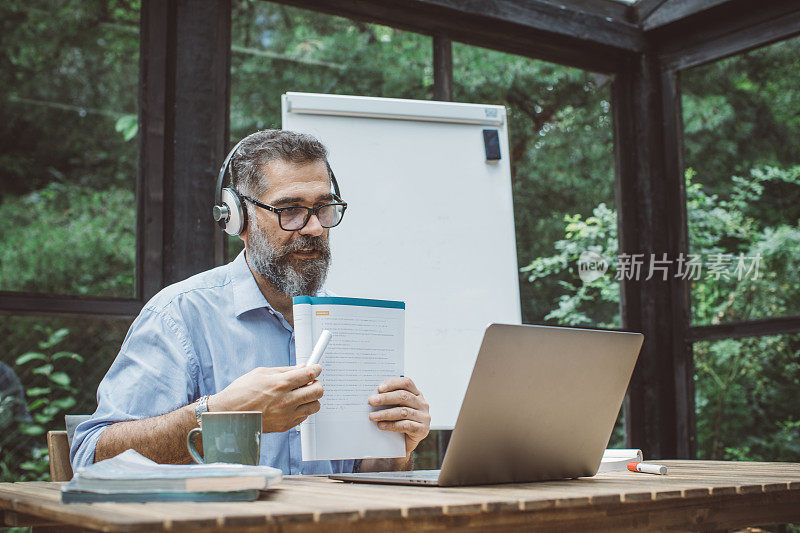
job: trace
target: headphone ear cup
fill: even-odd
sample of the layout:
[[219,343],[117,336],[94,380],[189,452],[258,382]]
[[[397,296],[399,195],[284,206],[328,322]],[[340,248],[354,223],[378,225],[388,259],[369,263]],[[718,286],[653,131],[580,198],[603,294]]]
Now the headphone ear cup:
[[233,189],[227,188],[223,188],[221,196],[221,203],[228,206],[229,212],[228,218],[222,227],[224,231],[230,235],[239,235],[246,229],[247,217],[246,209],[239,195]]

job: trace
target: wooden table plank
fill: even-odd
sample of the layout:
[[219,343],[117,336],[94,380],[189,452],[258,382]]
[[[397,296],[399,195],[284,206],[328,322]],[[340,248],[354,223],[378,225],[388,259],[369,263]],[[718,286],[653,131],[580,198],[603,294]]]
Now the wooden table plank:
[[281,485],[255,502],[210,503],[60,504],[60,485],[51,483],[0,484],[0,509],[59,523],[110,532],[126,532],[141,529],[217,531],[252,533],[257,531],[304,532],[324,527],[326,531],[384,531],[459,529],[466,531],[494,531],[523,528],[530,531],[568,530],[709,529],[800,520],[800,463],[736,463],[693,461],[657,461],[669,466],[669,475],[661,476],[627,472],[606,473],[590,478],[550,482],[452,488],[358,484],[344,483],[314,476],[287,476]]
[[303,484],[296,486],[325,492],[348,493],[361,500],[377,498],[382,501],[400,502],[399,506],[405,516],[453,514],[453,515],[502,510],[519,510],[517,502],[491,496],[476,496],[466,491],[430,486],[424,487],[409,485],[397,485],[342,482],[316,476],[292,476],[285,479]]
[[57,522],[50,521],[46,521],[38,517],[13,511],[5,511],[0,518],[0,523],[10,527],[36,527],[57,525]]
[[[23,483],[10,484],[2,483],[0,487],[0,507],[5,509],[39,517],[45,520],[102,531],[124,532],[145,529],[163,529],[163,521],[145,518],[138,514],[129,514],[118,508],[107,510],[99,508],[97,504],[77,504],[65,505],[60,503],[60,495],[39,488],[31,487],[31,490],[19,486]],[[6,488],[11,484],[13,488]]]
[[437,515],[446,514],[469,514],[483,512],[490,504],[485,497],[434,487],[425,487],[397,485],[360,484],[330,481],[324,484],[317,481],[307,481],[297,478],[285,480],[291,485],[293,491],[300,491],[331,494],[348,497],[360,502],[371,501],[379,501],[386,505],[393,505],[401,509],[402,516]]

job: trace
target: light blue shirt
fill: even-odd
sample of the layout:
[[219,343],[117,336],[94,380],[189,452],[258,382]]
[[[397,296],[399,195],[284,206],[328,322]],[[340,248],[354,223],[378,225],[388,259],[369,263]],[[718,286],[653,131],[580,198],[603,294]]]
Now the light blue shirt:
[[[259,289],[242,252],[232,263],[199,274],[163,289],[147,303],[128,331],[119,353],[100,385],[97,394],[98,407],[92,418],[77,427],[71,448],[71,460],[73,469],[93,463],[96,445],[101,434],[110,425],[116,422],[149,418],[171,412],[195,401],[202,396],[218,393],[234,380],[257,367],[291,366],[295,364],[294,328],[268,302]],[[353,471],[354,461],[301,461],[300,433],[294,427],[287,432],[262,434],[260,464],[279,468],[286,474],[321,474]]]

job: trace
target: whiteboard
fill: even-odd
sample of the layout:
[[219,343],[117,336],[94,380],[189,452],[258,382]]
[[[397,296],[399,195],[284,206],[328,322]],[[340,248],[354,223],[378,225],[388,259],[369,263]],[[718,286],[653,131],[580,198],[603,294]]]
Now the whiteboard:
[[[521,324],[516,249],[505,107],[501,106],[287,92],[282,97],[283,129],[313,134],[328,147],[332,167],[348,207],[342,223],[330,232],[333,259],[326,287],[340,296],[401,300],[406,302],[405,374],[414,380],[430,405],[433,429],[453,429],[485,329],[490,322]],[[501,160],[488,162],[484,152],[483,129],[499,130]]]

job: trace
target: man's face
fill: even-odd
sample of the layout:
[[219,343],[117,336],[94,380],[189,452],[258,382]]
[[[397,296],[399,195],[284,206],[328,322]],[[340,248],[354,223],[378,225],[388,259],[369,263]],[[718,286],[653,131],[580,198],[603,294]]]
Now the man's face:
[[[248,261],[251,267],[270,281],[275,288],[289,296],[314,295],[325,281],[331,256],[328,241],[329,230],[321,226],[316,216],[311,216],[305,227],[297,231],[285,231],[279,226],[278,214],[250,205],[247,231],[241,235],[245,243]],[[274,160],[265,165],[263,170],[266,177],[268,189],[258,200],[274,207],[302,206],[314,207],[334,201],[326,166],[323,161],[300,164],[279,160]]]

